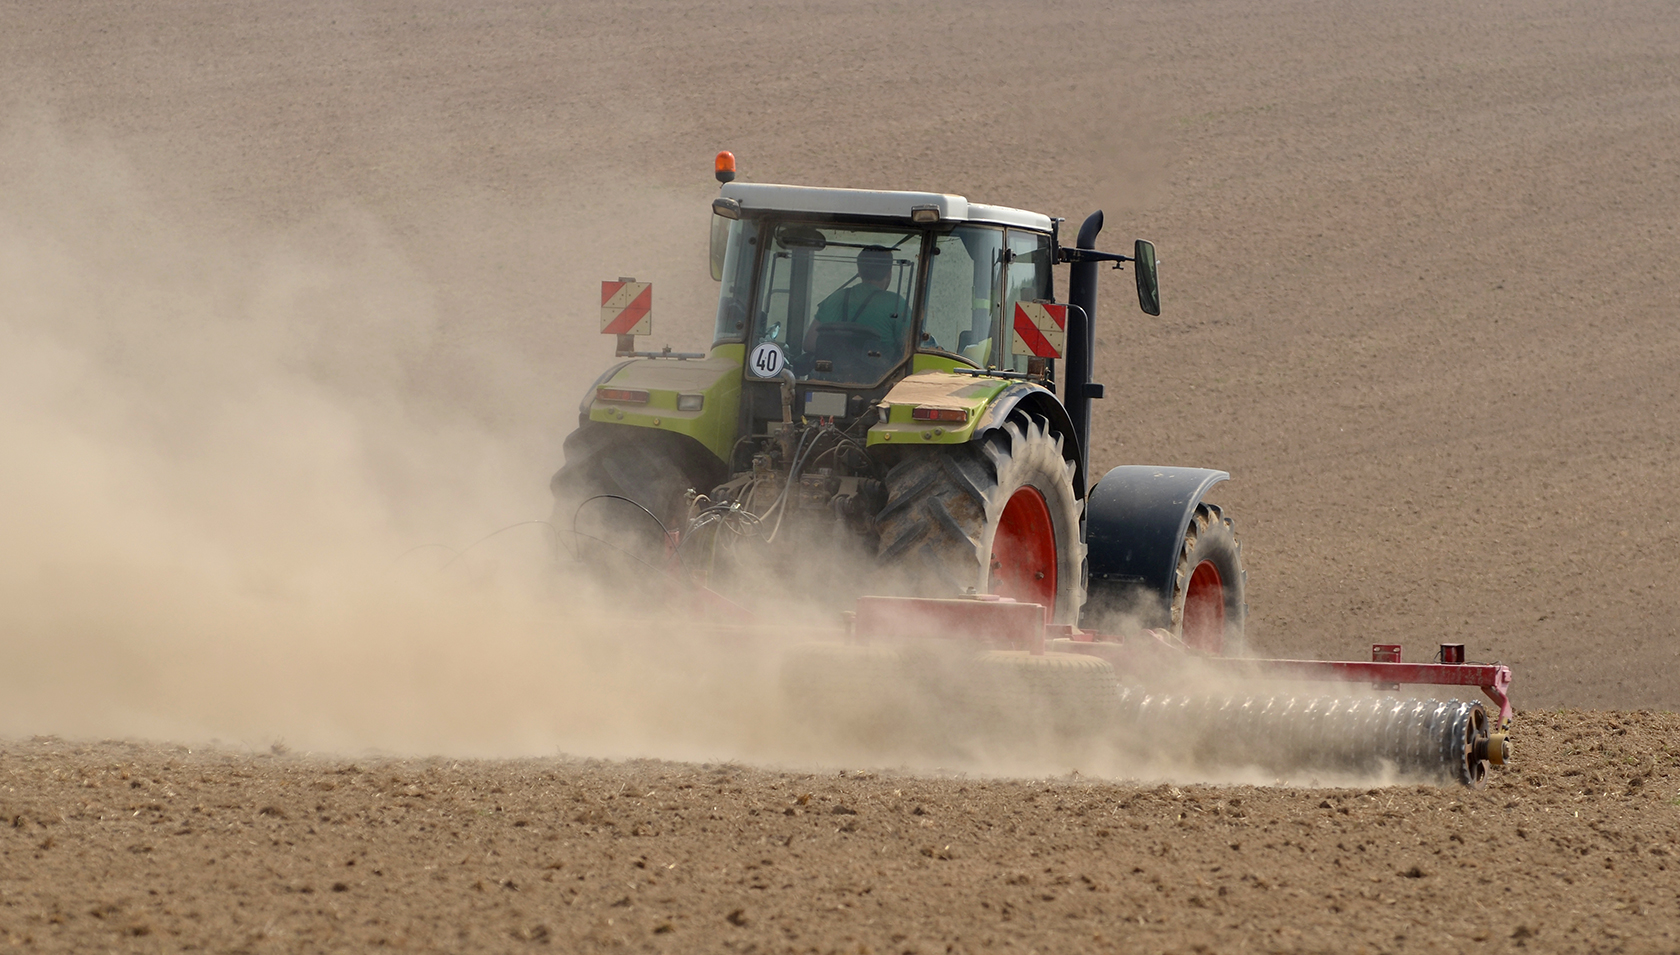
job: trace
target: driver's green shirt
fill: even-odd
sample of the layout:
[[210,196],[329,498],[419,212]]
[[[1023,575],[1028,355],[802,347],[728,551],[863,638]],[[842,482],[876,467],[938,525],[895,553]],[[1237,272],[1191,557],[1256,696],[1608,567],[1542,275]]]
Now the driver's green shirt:
[[853,323],[869,327],[896,349],[905,337],[909,319],[909,305],[903,298],[894,292],[862,282],[836,290],[820,303],[814,316],[817,323]]

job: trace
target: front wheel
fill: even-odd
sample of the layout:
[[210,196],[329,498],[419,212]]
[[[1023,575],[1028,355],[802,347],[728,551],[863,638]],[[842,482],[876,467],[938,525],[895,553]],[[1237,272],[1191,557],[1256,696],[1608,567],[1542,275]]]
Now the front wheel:
[[888,502],[876,521],[880,534],[878,556],[893,588],[925,596],[948,596],[968,593],[995,594],[1045,606],[1050,623],[1076,624],[1085,595],[1084,578],[1085,546],[1080,537],[1080,502],[1072,487],[1074,464],[1063,455],[1063,441],[1042,417],[1021,415],[977,441],[960,446],[920,450],[900,463],[887,474]]

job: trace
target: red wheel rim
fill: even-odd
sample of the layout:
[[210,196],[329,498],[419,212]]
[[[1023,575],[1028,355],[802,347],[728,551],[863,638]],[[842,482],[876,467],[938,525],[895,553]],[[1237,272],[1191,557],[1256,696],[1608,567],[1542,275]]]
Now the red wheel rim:
[[1186,645],[1194,649],[1217,655],[1222,653],[1225,622],[1225,603],[1222,579],[1216,567],[1210,561],[1202,561],[1194,570],[1187,585],[1183,614],[1182,638]]
[[1048,507],[1042,494],[1035,488],[1028,486],[1019,489],[1011,496],[999,520],[993,541],[990,577],[990,592],[1024,602],[1037,603],[1044,606],[1047,620],[1054,613],[1058,582],[1056,541]]

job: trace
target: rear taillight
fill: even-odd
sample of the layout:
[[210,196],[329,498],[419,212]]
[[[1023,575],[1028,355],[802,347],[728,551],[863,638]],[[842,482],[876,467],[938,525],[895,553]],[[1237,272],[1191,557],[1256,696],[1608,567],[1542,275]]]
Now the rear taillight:
[[966,409],[919,406],[913,409],[911,414],[912,420],[963,423],[968,421],[969,413]]
[[648,391],[605,387],[599,387],[597,391],[597,399],[603,401],[637,404],[646,404],[650,400]]

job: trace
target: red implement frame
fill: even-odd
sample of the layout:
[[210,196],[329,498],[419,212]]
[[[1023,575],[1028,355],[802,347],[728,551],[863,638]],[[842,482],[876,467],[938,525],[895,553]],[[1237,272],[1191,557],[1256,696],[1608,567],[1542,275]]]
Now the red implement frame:
[[928,638],[970,640],[994,647],[1028,651],[1036,655],[1044,653],[1045,641],[1044,607],[1035,603],[1022,603],[990,594],[970,599],[942,599],[887,597],[863,597],[858,599],[852,629],[853,640],[862,643],[899,639]]
[[[1065,639],[1062,649],[1101,656],[1129,673],[1159,668],[1169,658],[1190,658],[1211,675],[1256,679],[1363,682],[1380,686],[1423,685],[1479,687],[1499,709],[1498,727],[1508,728],[1514,715],[1508,691],[1513,677],[1509,668],[1499,664],[1438,663],[1403,663],[1398,644],[1373,644],[1373,661],[1272,660],[1210,657],[1191,651],[1165,631],[1145,630],[1142,637],[1129,639],[1063,626],[1045,626],[1043,607],[991,596],[959,599],[860,597],[850,635],[858,643],[899,639],[932,638],[971,641],[986,645],[1044,654],[1048,637]],[[1445,649],[1456,645],[1443,645],[1443,659],[1463,656]]]

